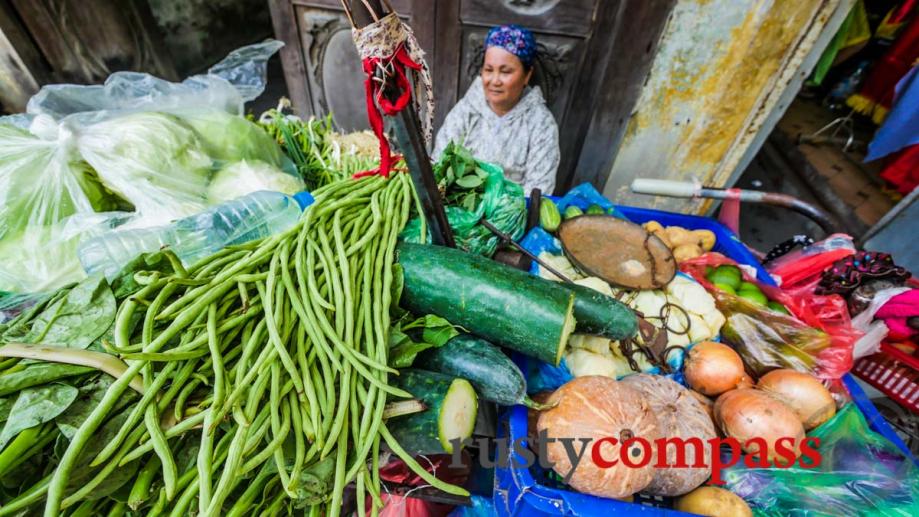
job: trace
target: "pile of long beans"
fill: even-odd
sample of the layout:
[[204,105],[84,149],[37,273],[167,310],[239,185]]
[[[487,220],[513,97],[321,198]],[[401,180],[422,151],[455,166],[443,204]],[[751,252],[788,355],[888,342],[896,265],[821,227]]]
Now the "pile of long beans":
[[[22,505],[45,499],[45,516],[56,516],[64,508],[92,508],[92,491],[116,471],[136,461],[142,464],[131,489],[130,508],[146,514],[246,515],[303,511],[313,515],[339,515],[345,485],[355,482],[359,514],[365,514],[364,499],[370,494],[372,515],[381,508],[378,462],[382,443],[430,484],[456,495],[467,492],[433,478],[405,452],[387,430],[383,413],[389,396],[411,397],[388,384],[387,346],[394,279],[394,248],[416,201],[410,179],[403,173],[387,179],[376,176],[333,183],[314,192],[315,201],[293,229],[260,241],[228,248],[186,269],[179,264],[171,274],[152,273],[136,279],[146,285],[118,308],[111,349],[129,365],[126,373],[113,382],[70,441],[52,475],[37,486]],[[120,430],[91,457],[96,476],[74,489],[69,478],[102,424],[106,423],[136,377],[142,378],[143,396],[121,413]],[[192,440],[198,451],[193,465],[177,460],[178,451]]]

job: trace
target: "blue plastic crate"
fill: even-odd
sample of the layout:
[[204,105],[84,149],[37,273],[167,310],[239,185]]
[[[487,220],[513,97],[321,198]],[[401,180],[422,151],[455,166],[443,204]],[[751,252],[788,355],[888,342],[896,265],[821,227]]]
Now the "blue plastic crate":
[[[524,459],[511,448],[509,468],[495,468],[494,502],[498,516],[574,515],[582,516],[643,515],[687,516],[692,514],[671,510],[669,501],[662,498],[638,498],[635,504],[578,493],[540,483],[537,477],[546,474],[538,465],[528,468],[513,468],[513,461],[524,464]],[[716,235],[715,250],[739,263],[753,267],[757,272],[757,279],[764,283],[775,285],[772,279],[755,257],[725,226],[709,218],[631,207],[617,206],[618,213],[638,224],[654,220],[665,226],[679,226],[689,229],[708,229]],[[851,375],[847,375],[842,379],[853,401],[865,417],[871,428],[892,442],[911,459],[915,460],[907,447],[886,421]],[[499,437],[507,437],[512,441],[528,435],[527,408],[519,405],[506,408],[501,417],[498,432]],[[574,202],[582,208],[586,208],[582,202]]]

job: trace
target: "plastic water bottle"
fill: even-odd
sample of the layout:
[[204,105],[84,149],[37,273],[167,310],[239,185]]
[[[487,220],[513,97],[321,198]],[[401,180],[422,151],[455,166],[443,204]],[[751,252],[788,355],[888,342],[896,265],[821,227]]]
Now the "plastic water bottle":
[[304,192],[293,197],[277,192],[259,191],[213,207],[203,212],[177,221],[170,225],[150,228],[115,231],[89,239],[78,247],[78,255],[81,265],[88,274],[102,273],[111,281],[126,264],[142,253],[155,252],[166,246],[173,250],[186,266],[212,254],[227,246],[245,243],[282,232],[296,223],[305,207],[312,203],[312,197]]

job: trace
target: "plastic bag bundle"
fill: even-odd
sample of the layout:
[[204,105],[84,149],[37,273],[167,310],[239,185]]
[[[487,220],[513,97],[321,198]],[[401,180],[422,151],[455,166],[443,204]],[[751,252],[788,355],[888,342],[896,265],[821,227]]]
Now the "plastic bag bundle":
[[[269,134],[241,116],[245,102],[258,96],[265,87],[265,63],[283,44],[270,41],[236,50],[207,73],[175,84],[146,74],[127,72],[113,73],[103,85],[47,85],[29,101],[26,114],[0,118],[0,291],[27,292],[57,288],[83,277],[75,252],[80,241],[118,225],[133,228],[159,226],[197,213],[231,195],[244,195],[255,191],[277,188],[290,195],[303,188],[294,166]],[[251,172],[259,178],[255,181],[242,181],[239,175]],[[113,211],[129,211],[130,218],[121,213],[101,215]],[[221,183],[211,188],[216,177]]]
[[870,429],[855,405],[849,403],[835,417],[810,433],[809,437],[819,439],[819,446],[814,447],[820,456],[819,466],[804,458],[790,468],[748,468],[741,462],[722,473],[727,488],[747,501],[758,515],[775,516],[904,515],[919,515],[919,470],[912,460],[904,455],[895,445]]
[[[457,247],[468,252],[489,257],[496,252],[500,239],[480,223],[483,218],[502,232],[517,240],[523,236],[526,222],[526,203],[522,188],[517,184],[505,178],[502,169],[496,165],[477,161],[477,166],[489,174],[485,180],[484,193],[473,210],[457,206],[446,206],[445,210],[448,221],[453,230]],[[421,242],[421,220],[417,217],[410,220],[402,234],[403,238],[409,242]],[[426,238],[430,239],[429,233]]]
[[854,344],[862,337],[862,333],[853,327],[844,300],[838,296],[806,296],[794,297],[776,287],[763,284],[743,271],[743,280],[756,284],[769,299],[780,303],[789,309],[794,316],[784,315],[713,287],[706,277],[706,268],[737,263],[717,253],[706,253],[700,257],[683,262],[679,266],[709,290],[727,321],[722,330],[722,337],[735,348],[755,375],[759,376],[773,369],[786,368],[811,372],[824,379],[839,379],[852,368]]

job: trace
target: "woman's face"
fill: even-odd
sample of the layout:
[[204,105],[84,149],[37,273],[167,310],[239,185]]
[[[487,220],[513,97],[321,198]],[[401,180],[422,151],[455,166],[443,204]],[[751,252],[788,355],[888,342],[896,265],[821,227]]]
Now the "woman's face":
[[533,71],[526,71],[520,59],[513,54],[499,47],[491,47],[486,50],[484,63],[481,73],[486,99],[494,111],[499,115],[503,115],[512,109],[520,99]]

